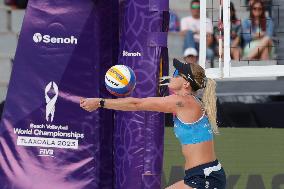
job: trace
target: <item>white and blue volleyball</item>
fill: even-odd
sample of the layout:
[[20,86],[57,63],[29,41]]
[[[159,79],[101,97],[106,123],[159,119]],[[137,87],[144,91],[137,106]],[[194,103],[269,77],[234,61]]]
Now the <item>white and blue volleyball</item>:
[[112,94],[116,96],[121,97],[129,95],[133,90],[135,88],[136,82],[136,77],[134,72],[130,67],[123,65],[116,65],[112,67],[106,72],[105,79],[105,84],[108,91]]

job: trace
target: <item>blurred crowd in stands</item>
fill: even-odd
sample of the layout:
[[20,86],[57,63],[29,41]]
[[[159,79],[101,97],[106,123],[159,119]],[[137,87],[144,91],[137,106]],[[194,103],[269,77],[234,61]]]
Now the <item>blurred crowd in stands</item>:
[[12,8],[25,9],[27,6],[28,0],[5,0],[5,4],[11,6]]
[[[271,59],[275,56],[273,44],[274,28],[274,24],[271,18],[272,10],[272,0],[248,0],[246,1],[249,13],[249,17],[242,20],[238,19],[237,13],[234,4],[230,2],[231,22],[231,58],[234,60],[267,60]],[[188,59],[198,55],[199,49],[200,16],[200,0],[191,0],[189,16],[179,19],[176,13],[170,10],[170,17],[169,32],[177,32],[184,37],[183,53],[184,57]],[[223,39],[223,23],[222,18],[215,26],[208,17],[206,22],[207,42],[206,57],[208,61],[213,61],[215,57],[223,56],[221,52],[219,56],[219,39]],[[196,61],[197,57],[195,57]]]

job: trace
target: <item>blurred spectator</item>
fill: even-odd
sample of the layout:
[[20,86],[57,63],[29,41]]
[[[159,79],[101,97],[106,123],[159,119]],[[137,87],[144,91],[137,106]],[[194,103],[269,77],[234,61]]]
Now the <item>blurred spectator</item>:
[[177,14],[170,10],[169,12],[170,16],[169,27],[169,31],[173,32],[177,32],[180,31],[180,22],[178,17]]
[[231,19],[230,17],[231,23],[231,45],[230,43],[231,49],[231,55],[232,59],[236,60],[240,60],[241,56],[241,46],[240,48],[241,42],[241,21],[239,20],[238,19],[236,15],[236,11],[233,3],[231,1],[230,5]]
[[186,63],[197,63],[198,59],[198,53],[196,49],[194,48],[187,48],[184,52],[184,59]]
[[[192,0],[191,3],[191,16],[186,17],[181,19],[181,33],[186,36],[185,37],[184,46],[184,50],[190,47],[195,48],[198,52],[199,50],[200,29],[200,1],[198,0]],[[213,61],[214,57],[214,52],[212,47],[213,43],[213,28],[211,20],[207,18],[206,22],[207,26],[206,25],[207,35],[207,45],[206,56],[207,60],[209,60]]]
[[27,7],[28,1],[29,0],[16,0],[16,4],[18,8],[23,9],[25,9]]
[[25,9],[27,7],[28,1],[29,0],[5,0],[5,4],[8,5],[12,6],[13,7],[21,9]]
[[[272,17],[272,5],[273,1],[272,3],[273,0],[262,0],[264,4],[265,11],[267,12],[267,16]],[[247,5],[250,7],[253,3],[255,0],[247,0]]]
[[268,60],[271,55],[272,57],[272,39],[274,27],[273,21],[269,18],[266,18],[264,8],[264,3],[260,0],[254,0],[254,1],[251,6],[250,14],[250,18],[246,19],[242,24],[242,35],[244,42],[245,47],[244,48],[244,58],[251,60],[255,59]]
[[[241,56],[241,33],[241,21],[237,19],[235,8],[233,3],[231,1],[230,5],[231,19],[230,17],[231,23],[231,40],[230,38],[231,45],[230,43],[231,49],[231,56],[233,60],[240,60]],[[223,25],[222,21],[218,23],[218,27],[214,27],[214,37],[216,42],[216,51],[218,55],[219,49],[219,38],[221,37],[223,41]],[[222,31],[220,37],[220,30]],[[222,56],[223,58],[223,55]]]
[[4,1],[6,5],[15,5],[16,4],[15,0],[6,0]]

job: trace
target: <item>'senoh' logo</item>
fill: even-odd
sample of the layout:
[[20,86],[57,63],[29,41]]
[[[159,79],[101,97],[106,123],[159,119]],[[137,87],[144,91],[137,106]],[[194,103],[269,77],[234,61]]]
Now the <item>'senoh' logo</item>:
[[141,57],[142,56],[140,52],[136,52],[132,53],[134,52],[123,51],[123,56],[126,57],[124,56],[134,57],[138,57],[136,56]]
[[78,39],[73,36],[67,37],[63,38],[65,37],[53,37],[49,35],[43,35],[40,33],[35,33],[33,36],[33,40],[35,43],[39,43],[42,42],[48,44],[50,43],[55,44],[76,44],[78,43]]

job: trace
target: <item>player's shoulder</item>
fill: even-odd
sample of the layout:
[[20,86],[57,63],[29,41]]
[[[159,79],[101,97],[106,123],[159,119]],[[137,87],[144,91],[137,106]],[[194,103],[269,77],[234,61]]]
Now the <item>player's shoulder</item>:
[[174,102],[183,100],[182,96],[175,94],[171,94],[171,95],[164,97],[167,98],[169,100],[174,101]]
[[170,96],[169,94],[168,99],[174,102],[180,102],[187,103],[191,104],[189,103],[193,103],[195,102],[195,98],[191,95],[181,96],[182,95],[173,94],[171,95]]

